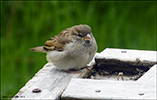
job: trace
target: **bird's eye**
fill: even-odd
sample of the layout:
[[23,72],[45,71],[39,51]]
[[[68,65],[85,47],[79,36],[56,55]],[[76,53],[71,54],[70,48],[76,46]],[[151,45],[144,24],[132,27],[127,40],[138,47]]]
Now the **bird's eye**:
[[78,33],[79,38],[80,37],[84,37],[82,35],[82,33]]

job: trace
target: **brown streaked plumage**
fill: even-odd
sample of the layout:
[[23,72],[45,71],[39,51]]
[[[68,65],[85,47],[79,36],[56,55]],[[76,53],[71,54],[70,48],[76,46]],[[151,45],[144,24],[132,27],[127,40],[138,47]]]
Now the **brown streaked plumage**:
[[71,42],[69,39],[64,36],[54,36],[56,37],[52,37],[49,41],[48,39],[45,43],[44,49],[49,50],[53,51],[52,50],[62,51],[64,46],[66,45],[64,44]]
[[45,42],[45,46],[41,46],[32,48],[29,50],[39,52],[45,52],[43,53],[54,50],[61,51],[62,51],[66,43],[72,42],[71,40],[67,38],[69,35],[69,33],[73,35],[78,35],[78,33],[82,32],[82,37],[86,36],[86,34],[91,32],[91,28],[87,25],[76,25],[70,28],[68,28],[60,32],[61,33],[53,37]]

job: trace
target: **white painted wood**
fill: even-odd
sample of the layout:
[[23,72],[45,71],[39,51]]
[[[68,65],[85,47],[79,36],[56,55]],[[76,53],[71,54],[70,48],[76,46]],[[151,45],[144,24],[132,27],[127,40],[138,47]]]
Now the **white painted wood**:
[[[20,96],[17,98],[12,98],[12,100],[25,99],[52,99],[52,100],[60,98],[62,93],[64,94],[62,96],[64,100],[65,98],[70,96],[70,98],[79,98],[88,99],[92,97],[92,99],[96,99],[115,98],[121,98],[122,95],[125,99],[129,96],[132,98],[138,97],[136,98],[155,98],[154,91],[156,94],[156,90],[154,90],[154,82],[156,82],[157,81],[152,81],[152,85],[150,81],[147,85],[142,85],[148,83],[142,81],[150,80],[148,81],[154,80],[154,77],[150,78],[146,76],[142,79],[141,78],[141,82],[129,82],[129,83],[122,81],[111,81],[99,80],[79,79],[73,79],[72,78],[81,76],[79,75],[81,74],[72,74],[65,72],[57,70],[53,64],[49,63],[48,63],[40,70],[38,72],[33,78],[28,81],[24,87],[20,89],[16,96]],[[99,58],[116,59],[124,61],[134,61],[138,58],[142,61],[147,61],[156,62],[156,56],[157,52],[155,51],[146,51],[136,50],[116,49],[110,49],[108,48],[99,54],[98,52],[95,56]],[[40,88],[42,92],[38,93],[32,93],[32,90],[36,88]],[[95,89],[101,89],[101,93],[95,93]],[[144,96],[140,96],[136,93],[142,92],[144,91]],[[70,85],[68,87],[69,81]],[[62,92],[66,89],[64,93]],[[92,64],[94,61],[93,59]],[[72,80],[70,83],[71,78]],[[149,89],[148,87],[149,84]],[[110,91],[113,90],[115,91]],[[126,93],[125,95],[123,94]],[[150,96],[151,93],[151,97]]]
[[[146,84],[150,82],[150,83],[156,83],[157,77],[157,64],[155,65],[147,71],[144,75],[139,78],[137,82],[141,82],[146,83]],[[155,84],[155,85],[156,85],[157,84]],[[148,85],[148,87],[149,87],[149,86]]]
[[141,50],[136,50],[124,49],[120,49],[106,48],[106,49],[102,51],[99,55],[96,56],[96,58],[101,58],[112,59],[116,59],[122,61],[136,61],[137,59],[137,58],[141,60],[139,61],[146,61],[153,62],[157,62],[157,51],[153,51]]
[[[84,77],[84,75],[88,72],[90,72],[86,69],[84,69],[80,70],[80,73],[69,73],[62,71],[57,70],[55,66],[51,63],[47,63],[44,67],[37,72],[34,77],[27,82],[24,87],[22,87],[19,91],[14,97],[18,96],[18,98],[12,98],[12,100],[27,99],[52,99],[52,100],[56,99],[60,99],[60,97],[62,93],[65,89],[69,83],[72,78],[75,77]],[[38,93],[33,93],[32,90],[37,88],[41,89],[42,92]],[[93,60],[87,65],[89,66],[95,62],[93,57]],[[96,55],[98,54],[100,53],[96,53]]]
[[[14,98],[11,100],[26,99],[50,99],[54,100],[55,99],[59,99],[61,94],[67,86],[72,77],[75,77],[79,75],[80,74],[72,74],[65,72],[57,70],[55,66],[53,64],[49,63],[45,65],[32,79],[28,81],[24,87],[19,90],[19,92],[15,95],[17,96],[18,94],[19,98]],[[32,90],[36,88],[39,88],[43,91],[39,93],[33,93]]]
[[[119,49],[107,48],[100,53],[96,55],[96,61],[98,66],[96,67],[101,68],[105,70],[106,65],[111,65],[110,70],[119,70],[121,72],[137,72],[137,70],[144,71],[144,70],[141,70],[142,66],[145,66],[142,68],[148,69],[155,64],[157,64],[157,51],[140,50],[121,49]],[[97,76],[93,78],[99,79],[116,80],[117,80],[117,77],[113,75],[103,76],[97,75],[99,76]],[[123,76],[124,80],[130,80],[131,77],[133,79],[139,76],[137,75],[133,76]],[[118,67],[115,67],[116,66]]]
[[[148,72],[148,74],[146,73],[143,77],[142,76],[138,83],[138,81],[118,81],[104,80],[86,79],[72,79],[67,88],[62,95],[62,99],[73,99],[90,100],[95,100],[99,99],[103,100],[114,99],[157,99],[156,96],[156,81],[153,80],[156,80],[156,69],[157,65],[154,65]],[[145,80],[146,78],[144,77],[148,77],[151,76],[151,79]],[[99,90],[101,91],[99,92],[95,92]],[[150,72],[152,75],[149,74]]]

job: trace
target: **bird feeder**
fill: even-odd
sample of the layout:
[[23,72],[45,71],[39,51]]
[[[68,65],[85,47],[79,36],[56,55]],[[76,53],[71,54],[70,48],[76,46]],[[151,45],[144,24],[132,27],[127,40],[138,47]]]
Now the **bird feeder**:
[[89,65],[85,68],[80,70],[80,73],[68,73],[64,71],[57,70],[55,66],[51,63],[47,63],[44,67],[37,72],[34,77],[27,82],[11,100],[26,99],[57,99],[66,100],[64,99],[70,100],[74,99],[83,100],[95,100],[100,99],[98,100],[119,99],[156,99],[156,72],[157,62],[156,58],[157,52],[155,51],[138,50],[122,49],[117,49],[107,48],[100,53],[97,53]]

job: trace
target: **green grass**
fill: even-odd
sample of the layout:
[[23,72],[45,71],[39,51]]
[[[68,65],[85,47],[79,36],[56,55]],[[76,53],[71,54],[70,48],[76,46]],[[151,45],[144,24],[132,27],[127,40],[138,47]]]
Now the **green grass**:
[[151,50],[156,50],[156,2],[130,2],[111,2],[103,1],[99,2],[95,1],[75,1],[71,2],[67,1],[50,1],[40,2],[30,1],[26,2],[22,1],[18,2],[10,1],[1,1],[1,96],[14,96],[18,92],[21,87],[23,87],[28,80],[33,77],[36,72],[40,69],[47,63],[45,55],[47,54],[30,52],[29,48],[36,46],[44,45],[45,41],[51,37],[57,34],[62,30],[77,24],[87,24],[91,26],[93,34],[97,42],[98,46],[98,52],[100,52],[106,48],[119,48],[128,49]]

